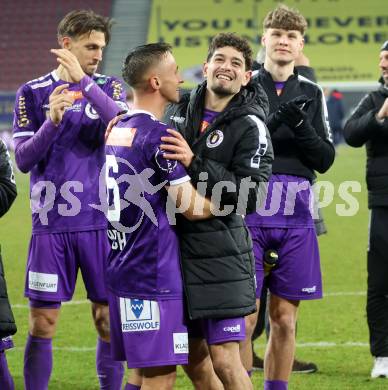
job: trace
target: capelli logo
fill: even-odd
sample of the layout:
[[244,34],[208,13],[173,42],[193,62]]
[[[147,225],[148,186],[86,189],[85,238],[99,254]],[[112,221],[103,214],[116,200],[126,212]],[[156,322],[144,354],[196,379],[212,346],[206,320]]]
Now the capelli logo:
[[170,119],[175,122],[178,123],[184,123],[185,119],[185,117],[171,116]]

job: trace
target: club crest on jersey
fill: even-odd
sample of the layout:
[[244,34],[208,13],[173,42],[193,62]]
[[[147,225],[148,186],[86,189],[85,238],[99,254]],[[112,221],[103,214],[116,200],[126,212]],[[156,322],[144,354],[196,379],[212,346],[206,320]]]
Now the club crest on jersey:
[[223,132],[220,130],[213,130],[208,136],[206,142],[207,147],[210,148],[214,148],[220,145],[222,142],[224,138]]
[[143,331],[160,330],[160,315],[159,306],[157,301],[153,301],[137,299],[120,298],[120,308],[122,332],[134,332]]
[[85,112],[87,116],[91,119],[98,119],[99,117],[98,113],[95,110],[90,104],[91,103],[87,103],[87,105],[85,107]]
[[174,170],[177,166],[177,161],[175,160],[169,160],[165,158],[164,157],[165,152],[161,150],[160,151],[159,147],[155,155],[155,160],[160,169],[169,173],[173,172]]

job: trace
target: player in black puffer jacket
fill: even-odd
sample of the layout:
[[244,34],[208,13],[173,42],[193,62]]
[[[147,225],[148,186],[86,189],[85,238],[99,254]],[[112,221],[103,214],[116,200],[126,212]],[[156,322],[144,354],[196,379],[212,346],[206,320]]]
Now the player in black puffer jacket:
[[[5,350],[13,346],[11,337],[16,331],[16,327],[14,317],[9,303],[5,278],[3,265],[0,250],[0,388],[6,390],[10,390],[14,388],[13,381],[9,371],[5,355]],[[7,212],[17,195],[16,188],[10,157],[5,144],[1,139],[0,142],[0,217],[4,215]]]
[[204,70],[207,80],[186,96],[176,105],[170,107],[165,117],[172,127],[178,130],[176,145],[166,149],[176,153],[167,154],[165,158],[178,159],[185,165],[194,185],[198,191],[204,193],[222,212],[205,222],[188,223],[182,217],[176,222],[181,249],[181,260],[185,290],[190,319],[201,319],[194,322],[195,332],[200,328],[200,335],[189,330],[190,362],[187,371],[197,388],[201,388],[200,375],[193,365],[205,361],[198,343],[194,344],[190,340],[200,337],[205,338],[209,346],[215,371],[226,388],[250,390],[251,383],[241,363],[238,342],[243,339],[242,332],[245,326],[244,316],[256,310],[255,297],[254,260],[251,240],[242,215],[255,211],[259,196],[259,183],[267,182],[271,172],[271,165],[273,158],[272,147],[268,131],[264,123],[268,106],[266,95],[258,85],[249,83],[252,53],[247,42],[233,34],[220,34],[212,40]]
[[368,253],[367,254],[368,283],[367,302],[367,318],[370,336],[370,346],[371,354],[376,358],[373,370],[371,374],[372,378],[381,377],[388,377],[388,285],[387,281],[388,275],[387,243],[388,201],[388,41],[381,47],[379,64],[382,74],[380,88],[368,94],[359,104],[346,123],[344,129],[344,136],[347,143],[352,146],[359,147],[365,145],[367,154],[366,177],[368,193],[368,206],[371,210]]

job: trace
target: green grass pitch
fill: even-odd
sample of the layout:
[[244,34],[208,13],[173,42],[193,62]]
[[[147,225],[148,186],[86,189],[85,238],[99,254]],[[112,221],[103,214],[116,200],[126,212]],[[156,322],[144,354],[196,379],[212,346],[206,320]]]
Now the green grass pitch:
[[[373,380],[369,379],[372,362],[368,347],[368,336],[365,316],[366,258],[368,215],[366,202],[367,196],[364,179],[365,167],[365,150],[340,147],[335,164],[331,170],[319,179],[333,182],[335,193],[333,202],[322,211],[329,231],[327,235],[320,237],[324,290],[327,295],[322,301],[302,302],[299,315],[297,345],[296,353],[299,359],[314,361],[319,367],[318,373],[307,375],[292,375],[289,388],[298,390],[377,389],[388,388],[388,381],[381,379]],[[90,305],[84,302],[85,294],[82,283],[78,283],[74,299],[77,304],[63,306],[54,345],[54,366],[49,389],[93,390],[99,388],[94,366],[96,336],[91,318]],[[27,300],[23,296],[24,270],[31,226],[28,196],[28,175],[16,174],[19,195],[11,210],[0,222],[0,236],[9,292],[19,330],[14,338],[15,348],[6,353],[17,389],[23,389],[23,350],[28,328]],[[336,206],[344,202],[338,194],[339,184],[345,181],[358,181],[361,185],[361,192],[352,194],[357,200],[360,209],[354,216],[342,217],[337,215]],[[179,368],[176,389],[192,389],[190,383]],[[263,378],[262,373],[253,373],[254,389],[262,388]],[[255,348],[259,354],[263,354],[265,342],[263,338],[256,341]]]

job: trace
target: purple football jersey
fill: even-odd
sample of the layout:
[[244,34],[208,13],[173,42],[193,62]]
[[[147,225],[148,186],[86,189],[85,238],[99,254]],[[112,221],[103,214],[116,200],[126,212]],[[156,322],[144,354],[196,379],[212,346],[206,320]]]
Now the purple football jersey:
[[[53,72],[25,84],[17,91],[14,120],[14,141],[16,146],[17,162],[25,167],[23,171],[30,171],[30,187],[33,233],[49,233],[71,231],[82,231],[106,228],[106,220],[103,213],[89,205],[99,203],[99,186],[100,172],[105,163],[104,137],[107,121],[114,117],[117,113],[125,108],[125,92],[120,81],[113,77],[96,74],[91,78],[85,76],[79,84],[70,83],[67,93],[73,98],[73,105],[67,109],[60,124],[56,127],[48,118],[49,108],[49,97],[55,88],[65,82],[59,79],[57,73]],[[109,106],[107,95],[111,98],[110,102],[115,109],[108,111],[100,108]],[[93,97],[87,99],[87,95]]]
[[292,227],[298,228],[309,227],[314,227],[313,216],[314,195],[310,183],[306,178],[289,175],[273,174],[270,178],[268,185],[268,190],[266,199],[262,206],[253,213],[246,216],[245,221],[248,227],[258,226],[267,227],[289,228]]
[[168,135],[166,125],[160,122],[148,112],[138,110],[133,111],[113,128],[106,142],[107,166],[107,184],[109,203],[109,209],[107,213],[109,224],[108,236],[111,244],[111,250],[108,261],[107,276],[108,286],[117,296],[142,299],[166,299],[182,297],[182,285],[179,258],[179,248],[175,228],[170,223],[166,212],[167,192],[164,185],[176,185],[190,180],[183,166],[178,162],[165,159],[160,149],[161,137]]

